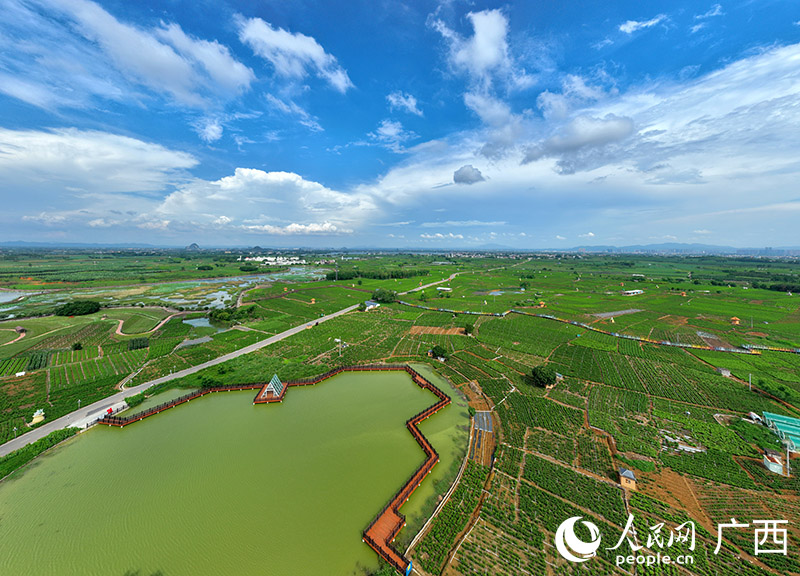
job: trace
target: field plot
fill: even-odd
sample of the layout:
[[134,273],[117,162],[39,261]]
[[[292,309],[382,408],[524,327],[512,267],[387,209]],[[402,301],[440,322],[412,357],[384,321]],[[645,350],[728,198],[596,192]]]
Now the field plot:
[[140,308],[138,309],[110,309],[107,313],[110,319],[123,320],[123,322],[121,330],[123,334],[138,334],[148,332],[157,326],[159,322],[168,316],[169,312],[162,308]]

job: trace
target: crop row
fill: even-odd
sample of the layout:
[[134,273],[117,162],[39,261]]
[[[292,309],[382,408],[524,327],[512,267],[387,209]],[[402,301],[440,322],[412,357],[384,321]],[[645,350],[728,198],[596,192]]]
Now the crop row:
[[469,460],[457,487],[446,504],[434,519],[428,532],[419,543],[417,550],[421,566],[430,573],[439,573],[457,537],[465,527],[479,500],[488,472],[488,468]]
[[0,361],[0,377],[12,375],[25,370],[28,363],[28,357],[17,357]]
[[519,393],[515,393],[508,396],[506,403],[513,409],[515,419],[524,426],[541,428],[562,434],[569,434],[582,427],[584,420],[583,411],[564,406],[545,398],[528,396]]
[[526,453],[523,474],[525,479],[544,489],[577,505],[590,510],[602,516],[612,523],[622,526],[627,518],[621,490],[617,487],[576,472],[569,468],[555,464],[549,461]]

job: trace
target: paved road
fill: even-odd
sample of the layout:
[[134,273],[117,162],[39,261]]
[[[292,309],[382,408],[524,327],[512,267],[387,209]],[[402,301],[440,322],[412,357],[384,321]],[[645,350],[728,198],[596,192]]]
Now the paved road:
[[464,273],[465,272],[457,272],[450,275],[450,277],[445,279],[414,288],[405,292],[402,292],[398,295],[404,295],[408,294],[425,289],[432,286],[453,280],[457,275]]
[[75,423],[85,419],[91,415],[104,412],[106,409],[130,396],[146,390],[152,386],[189,375],[211,366],[217,365],[237,357],[253,352],[298,333],[317,323],[321,323],[349,312],[356,309],[358,305],[354,305],[344,309],[308,322],[235,351],[190,368],[132,387],[87,406],[48,423],[34,430],[19,436],[15,439],[0,445],[0,458],[41,438],[56,430],[66,428]]

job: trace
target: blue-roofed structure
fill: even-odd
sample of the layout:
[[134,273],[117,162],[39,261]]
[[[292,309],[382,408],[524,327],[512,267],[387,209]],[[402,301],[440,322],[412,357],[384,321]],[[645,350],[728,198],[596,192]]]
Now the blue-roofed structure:
[[772,429],[792,452],[800,452],[800,419],[766,412],[763,413],[765,424]]

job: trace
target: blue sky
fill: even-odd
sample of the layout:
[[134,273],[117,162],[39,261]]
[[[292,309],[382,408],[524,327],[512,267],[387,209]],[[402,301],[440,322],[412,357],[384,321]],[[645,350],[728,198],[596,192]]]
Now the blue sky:
[[0,0],[0,240],[268,246],[469,248],[490,245],[533,248],[687,242],[741,246],[800,245],[796,224],[800,219],[800,5],[790,1],[686,2],[608,2],[545,0],[536,2],[394,1],[308,2],[140,2],[73,0]]

